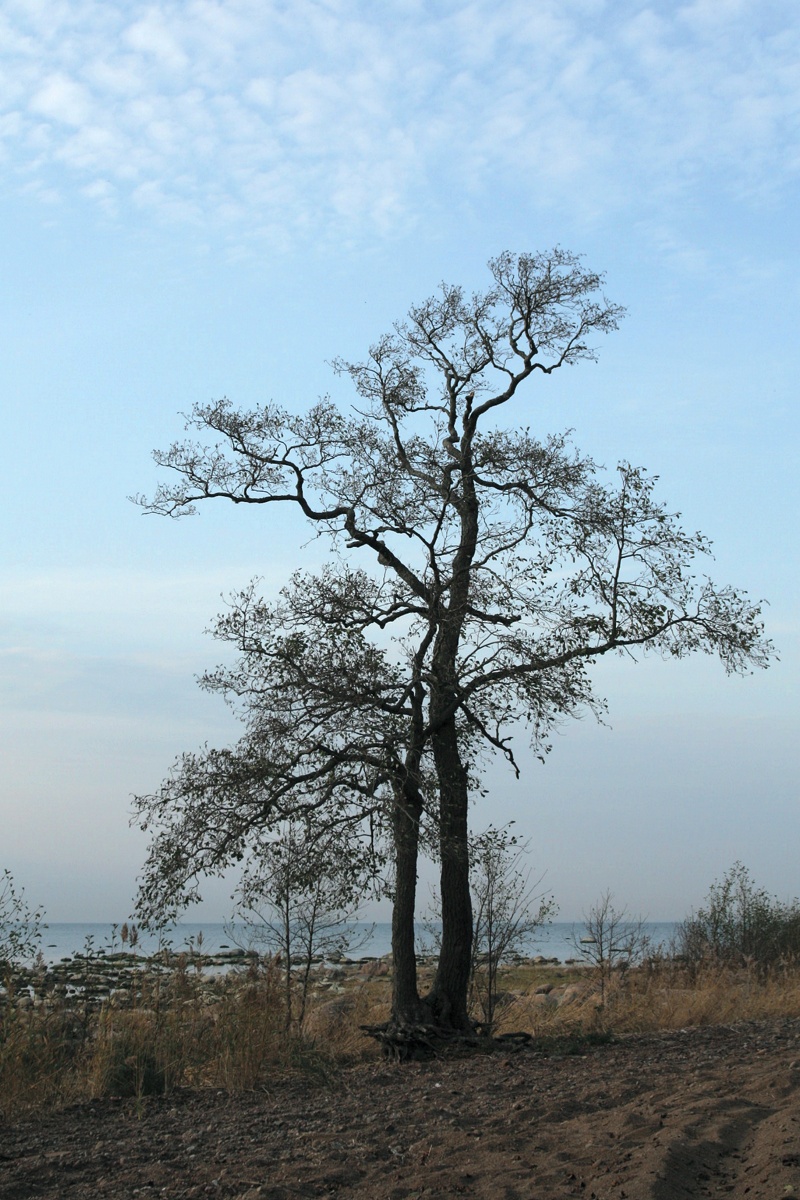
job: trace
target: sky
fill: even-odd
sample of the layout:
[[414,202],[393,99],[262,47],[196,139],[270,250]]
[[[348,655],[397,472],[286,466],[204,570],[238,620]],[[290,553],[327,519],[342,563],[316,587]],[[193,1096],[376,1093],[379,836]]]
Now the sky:
[[[564,920],[578,918],[606,888],[634,912],[658,921],[682,918],[737,859],[783,900],[800,893],[798,777],[798,380],[800,376],[800,10],[794,0],[470,0],[160,0],[0,0],[0,863],[52,921],[119,921],[129,915],[147,840],[129,825],[132,795],[153,792],[181,751],[234,741],[238,727],[219,699],[201,693],[195,679],[223,653],[205,632],[228,595],[258,575],[267,594],[323,553],[296,517],[213,505],[180,523],[142,514],[127,498],[158,483],[150,452],[181,436],[183,411],[225,395],[246,409],[273,399],[298,412],[326,393],[345,408],[354,397],[328,365],[336,356],[354,360],[443,280],[474,289],[487,286],[486,260],[504,250],[538,252],[561,244],[606,275],[606,293],[629,313],[591,362],[534,383],[507,418],[541,435],[571,427],[577,446],[610,467],[624,458],[660,475],[660,496],[715,543],[711,575],[769,601],[765,619],[780,656],[767,672],[729,679],[715,660],[603,662],[595,678],[610,707],[605,726],[588,719],[563,727],[544,767],[526,755],[520,781],[492,766],[474,827],[513,821]],[[230,881],[212,884],[191,919],[223,920],[230,910]]]

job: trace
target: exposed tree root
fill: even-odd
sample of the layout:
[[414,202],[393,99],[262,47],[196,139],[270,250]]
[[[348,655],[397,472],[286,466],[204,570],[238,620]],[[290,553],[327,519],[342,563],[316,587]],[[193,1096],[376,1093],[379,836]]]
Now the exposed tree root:
[[456,1048],[487,1049],[502,1048],[506,1050],[520,1049],[532,1042],[532,1035],[524,1031],[506,1033],[495,1036],[475,1030],[468,1032],[430,1024],[405,1024],[389,1021],[378,1025],[360,1025],[362,1031],[379,1042],[386,1056],[396,1061],[416,1061],[438,1057],[447,1050]]

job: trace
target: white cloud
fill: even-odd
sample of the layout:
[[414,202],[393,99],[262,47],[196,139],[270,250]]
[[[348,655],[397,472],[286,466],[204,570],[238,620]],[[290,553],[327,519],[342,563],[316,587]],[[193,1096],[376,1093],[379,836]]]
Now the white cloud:
[[180,44],[180,32],[176,36],[169,27],[168,21],[158,8],[151,8],[144,16],[129,27],[124,34],[124,41],[132,49],[153,57],[171,72],[183,72],[189,65],[189,56]]
[[106,179],[97,179],[83,187],[83,194],[95,201],[108,213],[117,213],[117,195],[115,187]]
[[114,97],[135,95],[147,89],[147,77],[139,60],[134,55],[124,56],[119,56],[113,61],[98,59],[87,62],[85,70],[85,76],[90,85],[100,94],[110,95]]
[[31,98],[30,107],[33,112],[50,119],[74,126],[82,125],[90,113],[90,97],[86,88],[61,73],[56,73],[47,77],[43,84]]
[[[90,172],[103,171],[115,160],[119,150],[119,140],[113,131],[94,126],[87,125],[66,141],[58,153],[58,157],[73,167]],[[93,187],[99,181],[95,180],[89,187]],[[85,194],[95,194],[84,189]]]
[[250,81],[245,90],[245,95],[247,99],[264,108],[272,108],[276,98],[276,85],[274,81],[264,76]]
[[2,17],[4,70],[0,112],[8,152],[26,177],[61,163],[62,175],[49,175],[48,186],[90,194],[98,179],[117,186],[120,200],[173,220],[221,227],[236,240],[266,233],[274,241],[295,236],[356,237],[413,224],[434,205],[479,202],[504,181],[527,194],[530,205],[593,214],[630,209],[642,220],[704,187],[758,203],[797,183],[800,115],[800,15],[791,0],[776,0],[766,15],[760,0],[694,0],[679,7],[632,0],[511,0],[501,8],[482,0],[436,8],[415,3],[378,6],[299,0],[289,6],[243,0],[150,4],[132,20],[122,0],[13,0]]

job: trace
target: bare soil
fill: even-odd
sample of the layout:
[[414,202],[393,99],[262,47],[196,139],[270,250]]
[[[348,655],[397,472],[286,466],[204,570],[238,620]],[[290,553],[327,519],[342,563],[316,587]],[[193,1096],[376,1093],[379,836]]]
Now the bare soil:
[[529,1048],[403,1064],[375,1061],[336,1071],[327,1081],[302,1075],[274,1079],[260,1091],[234,1095],[213,1091],[184,1091],[163,1099],[95,1101],[0,1128],[0,1200],[42,1198],[201,1197],[283,1200],[310,1197],[369,1197],[378,1200],[456,1196],[524,1200],[579,1196],[587,1200],[670,1200],[722,1196],[752,1200],[800,1199],[800,1020],[785,1019],[629,1037],[612,1044]]

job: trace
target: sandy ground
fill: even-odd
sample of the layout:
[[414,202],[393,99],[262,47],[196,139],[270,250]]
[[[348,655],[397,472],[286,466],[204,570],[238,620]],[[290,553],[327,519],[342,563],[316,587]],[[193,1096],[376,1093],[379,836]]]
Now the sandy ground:
[[579,1196],[589,1200],[660,1200],[723,1196],[753,1200],[800,1200],[800,1020],[782,1020],[633,1037],[568,1055],[532,1049],[399,1065],[378,1061],[339,1071],[326,1082],[298,1076],[273,1081],[257,1093],[183,1092],[163,1100],[95,1100],[43,1118],[0,1127],[0,1200],[38,1198],[201,1197],[284,1200],[305,1197],[476,1197],[509,1200]]

